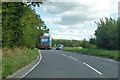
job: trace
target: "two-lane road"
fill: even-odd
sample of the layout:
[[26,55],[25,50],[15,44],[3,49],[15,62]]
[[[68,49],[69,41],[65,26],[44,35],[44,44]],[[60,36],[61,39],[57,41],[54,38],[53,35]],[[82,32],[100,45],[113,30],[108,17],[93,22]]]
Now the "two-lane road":
[[26,74],[25,78],[117,78],[118,76],[118,62],[105,58],[101,58],[92,56],[89,56],[81,54],[74,53],[65,51],[52,49],[53,50],[41,50],[42,57],[43,57],[39,65],[32,71],[27,75]]

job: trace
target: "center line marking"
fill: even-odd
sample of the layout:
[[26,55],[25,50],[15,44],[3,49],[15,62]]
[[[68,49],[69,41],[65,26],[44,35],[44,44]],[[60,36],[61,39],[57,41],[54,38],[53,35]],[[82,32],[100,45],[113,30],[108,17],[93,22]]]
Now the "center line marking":
[[99,74],[102,75],[102,73],[91,66],[84,62],[82,62],[82,63],[90,68]]
[[74,58],[75,57],[67,56],[70,58],[75,60],[79,60],[78,59]]

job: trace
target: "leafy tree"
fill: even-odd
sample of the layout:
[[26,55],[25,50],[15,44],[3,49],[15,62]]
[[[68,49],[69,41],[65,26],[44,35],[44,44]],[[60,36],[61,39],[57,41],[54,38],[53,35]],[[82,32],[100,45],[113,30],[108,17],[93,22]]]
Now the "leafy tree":
[[[20,2],[13,2],[15,3],[11,2],[10,3],[8,2],[4,2],[2,5],[2,15],[3,13],[2,18],[3,22],[2,23],[2,36],[3,34],[2,42],[3,42],[2,46],[5,47],[13,48],[16,47],[21,47],[25,46],[29,48],[33,48],[37,45],[35,44],[39,44],[40,36],[44,34],[45,33],[49,33],[49,30],[42,20],[41,21],[40,15],[36,14],[35,10],[33,9],[29,6],[27,6],[27,4]],[[36,28],[39,27],[39,29]]]
[[0,0],[0,48],[2,45],[2,15],[1,17],[2,13],[2,2]]
[[110,17],[110,18],[105,17],[105,21],[102,19],[100,19],[100,22],[96,22],[96,23],[98,27],[96,31],[95,32],[96,40],[96,44],[98,48],[107,49],[111,49],[109,50],[114,49],[118,49],[118,44],[117,46],[118,42],[118,22],[114,20]]
[[89,43],[95,45],[96,45],[96,39],[91,37]]
[[88,40],[87,42],[85,38],[80,45],[82,46],[80,47],[87,48],[89,44]]
[[9,47],[13,47],[18,46],[19,42],[20,44],[22,34],[22,30],[19,22],[19,19],[22,15],[23,11],[22,7],[23,9],[24,5],[23,3],[16,4],[18,3],[6,3],[6,2],[2,4],[2,24],[3,22],[2,26],[2,30],[3,40],[3,45]]
[[120,16],[117,21],[118,23],[118,50],[120,50]]

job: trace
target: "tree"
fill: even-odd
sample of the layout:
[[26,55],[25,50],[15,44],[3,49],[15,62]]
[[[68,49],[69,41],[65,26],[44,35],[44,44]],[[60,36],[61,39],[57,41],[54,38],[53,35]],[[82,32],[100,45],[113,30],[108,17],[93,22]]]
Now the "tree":
[[118,21],[113,20],[110,16],[110,18],[105,17],[105,20],[101,19],[100,18],[100,22],[96,22],[96,23],[98,27],[96,31],[95,32],[96,40],[96,44],[98,48],[107,49],[111,49],[109,50],[114,49],[118,49],[118,44],[117,46],[118,42]]
[[91,37],[89,43],[95,45],[96,45],[96,39],[94,37],[93,39],[91,35]]
[[120,16],[117,21],[118,23],[118,50],[120,50]]
[[[16,47],[20,47],[25,46],[29,48],[34,48],[39,42],[41,34],[42,36],[45,33],[49,33],[49,30],[40,17],[40,15],[36,14],[36,13],[31,7],[27,6],[27,4],[20,2],[15,2],[11,3],[7,2],[4,2],[2,5],[3,8],[2,13],[3,14],[2,17],[2,23],[3,21],[2,30],[2,36],[3,34],[2,42],[3,42],[2,46],[5,47],[13,48]],[[39,29],[36,28],[39,27]]]

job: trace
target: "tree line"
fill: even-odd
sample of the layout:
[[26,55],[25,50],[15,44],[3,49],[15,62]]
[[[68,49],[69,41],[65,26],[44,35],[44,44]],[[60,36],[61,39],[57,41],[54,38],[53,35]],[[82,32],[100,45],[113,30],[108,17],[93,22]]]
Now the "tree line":
[[65,48],[66,47],[79,47],[81,41],[74,40],[70,40],[58,39],[53,39],[52,43],[53,41],[53,46],[57,46],[59,44],[63,44]]
[[59,44],[61,44],[65,47],[79,47],[88,48],[95,49],[96,47],[96,45],[90,43],[90,41],[85,40],[87,39],[81,40],[72,40],[58,39],[53,39],[53,46],[55,47]]
[[119,49],[120,51],[120,44],[119,46],[120,42],[119,44],[120,36],[119,37],[120,33],[120,24],[119,26],[120,22],[120,18],[119,18],[116,20],[115,20],[110,17],[109,18],[105,17],[103,20],[103,18],[101,19],[97,22],[95,22],[97,26],[97,30],[96,28],[95,32],[94,36],[95,35],[94,39],[92,36],[89,40],[90,41],[86,41],[86,39],[82,40],[83,41],[71,40],[53,40],[53,45],[56,46],[58,44],[62,44],[66,47],[79,47],[88,48],[97,49],[95,48],[100,49],[114,50],[118,50]]
[[58,44],[62,44],[64,47],[79,47],[88,48],[92,48],[90,47],[94,45],[91,44],[90,46],[89,41],[85,40],[87,39],[81,40],[72,40],[58,39],[53,39],[53,45],[55,48]]
[[[41,16],[37,14],[34,9],[30,6],[34,4],[32,2],[31,5],[27,5],[26,3],[20,2],[3,2],[2,5],[2,47],[14,48],[17,47],[24,47],[24,46],[29,48],[33,48],[37,45],[35,44],[39,44],[40,40],[40,36],[41,36],[45,33],[49,33],[49,30],[45,24],[40,17]],[[36,4],[35,2],[34,5]],[[42,4],[41,2],[40,4]]]

